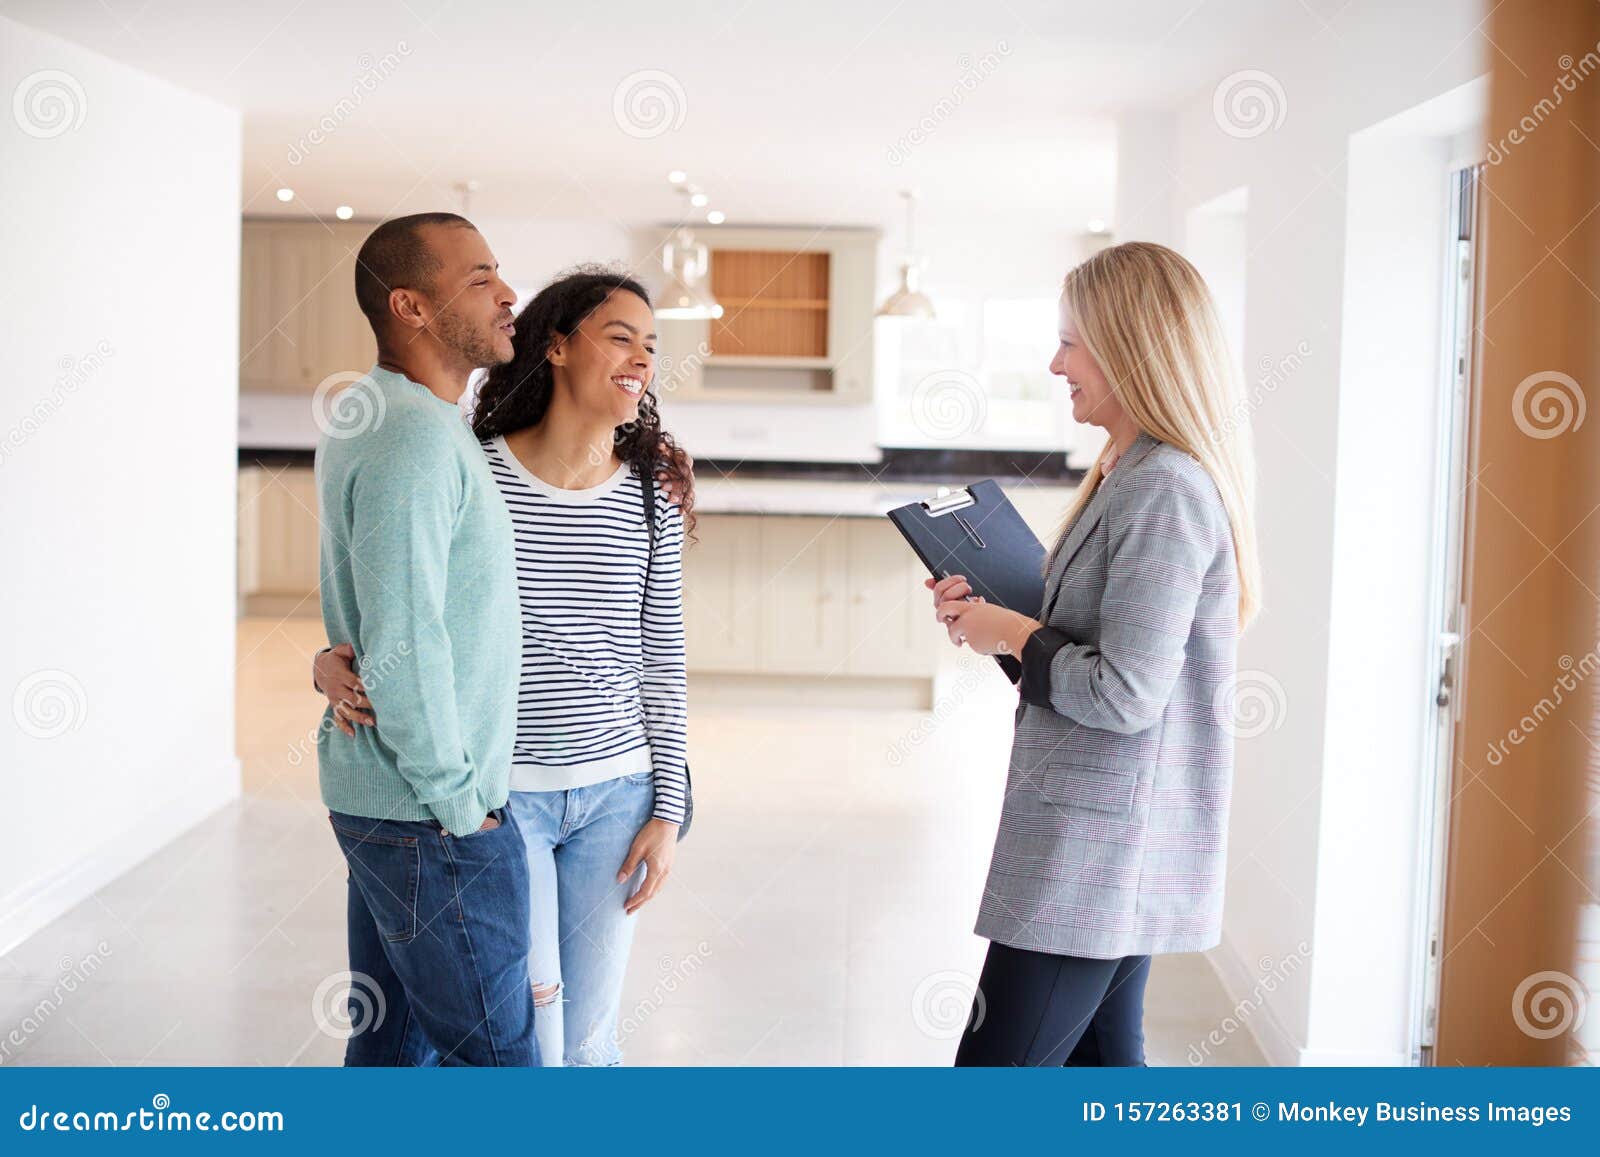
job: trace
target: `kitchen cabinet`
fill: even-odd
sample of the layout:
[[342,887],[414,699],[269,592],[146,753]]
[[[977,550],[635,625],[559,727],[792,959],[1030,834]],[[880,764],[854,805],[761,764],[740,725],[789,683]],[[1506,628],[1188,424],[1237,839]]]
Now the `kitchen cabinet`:
[[[687,660],[691,674],[805,677],[844,682],[852,678],[932,680],[944,636],[932,619],[920,563],[890,524],[878,518],[732,514],[701,515],[695,543],[683,551]],[[238,499],[240,605],[244,614],[316,617],[319,613],[317,489],[312,468],[247,466],[240,469]]]
[[[694,238],[710,250],[710,289],[724,309],[721,319],[657,319],[660,393],[684,400],[869,403],[873,397],[874,327],[878,233],[868,230],[789,228],[712,228],[698,231]],[[672,233],[659,229],[645,236],[654,260]]]
[[829,675],[842,672],[849,655],[850,643],[845,611],[849,593],[841,588],[848,564],[847,536],[834,531],[839,524],[811,518],[780,517],[765,519],[760,529],[760,576],[763,588],[760,609],[762,669],[774,669],[793,674]]
[[241,610],[247,614],[319,616],[319,542],[318,503],[313,469],[246,467],[239,471],[238,500],[238,575]]
[[368,323],[356,305],[353,287],[355,256],[372,225],[247,219],[242,225],[240,317],[240,389],[308,393],[335,373],[363,373],[375,362],[376,346]]
[[698,543],[684,553],[685,616],[689,671],[787,675],[933,678],[941,635],[932,620],[922,581],[926,574],[893,527],[877,519],[773,516],[705,515],[699,519]]
[[691,669],[721,672],[747,670],[760,649],[761,621],[757,610],[763,599],[760,550],[762,517],[730,515],[699,519],[699,542],[686,548],[683,554],[683,582],[685,605],[685,628]]
[[848,631],[850,645],[845,668],[850,674],[931,676],[942,633],[933,619],[931,598],[922,584],[928,573],[898,531],[885,520],[854,519],[843,525],[848,557]]

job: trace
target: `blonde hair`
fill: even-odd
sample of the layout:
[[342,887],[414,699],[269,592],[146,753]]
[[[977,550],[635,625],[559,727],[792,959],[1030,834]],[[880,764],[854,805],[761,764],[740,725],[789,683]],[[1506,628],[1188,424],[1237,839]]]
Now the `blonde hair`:
[[[1232,362],[1210,292],[1195,267],[1177,252],[1152,242],[1129,242],[1104,249],[1066,274],[1062,293],[1083,345],[1107,379],[1123,409],[1141,431],[1196,458],[1215,483],[1230,522],[1238,572],[1239,626],[1242,631],[1260,607],[1261,581],[1254,525],[1254,467],[1248,423],[1244,419]],[[1103,465],[1114,450],[1109,440],[1073,497],[1062,526],[1076,518],[1100,485]]]

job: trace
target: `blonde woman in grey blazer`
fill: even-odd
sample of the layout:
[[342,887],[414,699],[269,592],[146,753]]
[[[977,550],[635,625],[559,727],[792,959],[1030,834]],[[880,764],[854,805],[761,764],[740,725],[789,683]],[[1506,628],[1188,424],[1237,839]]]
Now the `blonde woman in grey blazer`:
[[1154,244],[1129,243],[1104,250],[1067,275],[1061,301],[1059,345],[1050,367],[1070,388],[1074,419],[1104,428],[1109,440],[1076,495],[1046,564],[1044,604],[1034,618],[974,599],[963,575],[932,582],[937,617],[955,644],[1012,658],[1020,698],[999,830],[975,930],[991,942],[957,1065],[1142,1065],[1143,990],[1152,953],[1199,951],[1217,944],[1220,934],[1233,754],[1230,702],[1237,636],[1259,599],[1248,440],[1214,306],[1199,273],[1176,252]]

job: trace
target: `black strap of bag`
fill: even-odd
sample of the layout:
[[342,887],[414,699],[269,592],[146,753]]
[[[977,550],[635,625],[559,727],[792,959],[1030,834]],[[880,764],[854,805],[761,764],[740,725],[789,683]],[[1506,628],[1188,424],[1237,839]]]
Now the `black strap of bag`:
[[[648,534],[648,547],[644,585],[645,598],[649,590],[651,568],[657,536],[655,492],[655,482],[652,470],[641,467],[636,473],[639,478],[643,515]],[[680,842],[688,833],[694,813],[692,778],[686,761],[685,768],[685,814],[678,830],[677,838]],[[641,620],[641,640],[643,635],[644,597],[642,597],[640,614]]]

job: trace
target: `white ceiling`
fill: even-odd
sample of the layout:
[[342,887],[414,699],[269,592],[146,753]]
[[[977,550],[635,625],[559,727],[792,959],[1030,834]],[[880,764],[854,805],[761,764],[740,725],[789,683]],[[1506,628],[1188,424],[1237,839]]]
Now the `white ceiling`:
[[[347,202],[363,217],[458,205],[451,184],[471,176],[481,183],[471,209],[487,217],[604,218],[627,225],[671,219],[679,207],[664,178],[669,168],[685,169],[734,223],[891,224],[899,219],[898,189],[914,185],[933,213],[980,210],[1001,219],[1048,219],[1071,230],[1112,212],[1115,112],[1173,102],[1251,64],[1252,44],[1323,35],[1341,0],[1121,0],[905,0],[901,2],[721,0],[537,4],[459,0],[0,0],[0,11],[243,109],[245,129],[244,210],[282,212],[272,192],[287,184],[317,213]],[[613,103],[623,80],[646,69],[669,75],[654,86],[665,95],[674,126],[653,135],[642,121],[632,134],[620,127]],[[933,129],[896,164],[894,151],[921,122]],[[332,128],[320,144],[309,141],[319,122]]]

